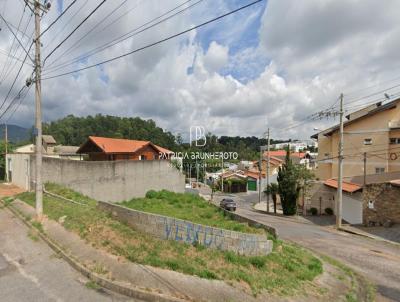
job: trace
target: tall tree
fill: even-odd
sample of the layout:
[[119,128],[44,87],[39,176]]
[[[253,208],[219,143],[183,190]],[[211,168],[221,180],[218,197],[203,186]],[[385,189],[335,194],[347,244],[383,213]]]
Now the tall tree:
[[291,149],[287,148],[285,161],[283,165],[279,169],[277,180],[278,180],[278,187],[284,216],[285,215],[292,215],[296,214],[297,200],[299,196],[300,190],[298,183],[298,175],[296,167],[293,163],[290,157],[290,150]]
[[273,201],[274,209],[274,214],[278,213],[277,212],[277,196],[279,192],[279,188],[278,184],[274,183],[270,183],[272,184],[269,184],[264,192],[267,194],[271,195]]

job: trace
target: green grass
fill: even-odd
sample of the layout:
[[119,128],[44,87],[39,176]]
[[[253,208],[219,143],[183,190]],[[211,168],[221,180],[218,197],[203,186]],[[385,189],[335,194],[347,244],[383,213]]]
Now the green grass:
[[[61,216],[66,216],[64,224],[65,228],[78,234],[89,243],[95,247],[116,255],[122,256],[133,262],[172,270],[209,279],[224,280],[232,284],[240,284],[249,292],[257,294],[264,290],[279,295],[294,295],[299,292],[303,292],[306,285],[322,272],[322,263],[306,250],[275,240],[273,252],[267,256],[247,257],[230,252],[208,249],[200,245],[192,245],[171,241],[161,240],[135,230],[128,226],[115,220],[108,214],[96,208],[96,201],[71,191],[55,185],[48,185],[47,189],[55,193],[87,204],[87,206],[82,206],[49,196],[44,194],[44,212],[49,218],[57,221]],[[35,197],[33,193],[21,193],[18,198],[33,206]],[[214,216],[224,218],[216,225],[232,227],[238,223],[228,221],[222,216]],[[203,218],[202,222],[207,224],[209,218]],[[195,198],[194,205],[201,201]],[[245,225],[241,228],[251,229]],[[184,194],[181,198],[187,198]]]
[[86,282],[85,286],[90,289],[97,290],[98,290],[102,287],[100,286],[95,282],[93,281],[89,281],[87,282]]
[[136,198],[129,201],[123,201],[120,205],[137,210],[157,214],[178,218],[196,223],[240,232],[264,234],[266,233],[263,229],[250,227],[248,224],[235,221],[224,215],[223,211],[210,204],[201,197],[192,194],[184,193],[175,193],[164,190],[157,192],[152,190],[146,193],[146,198]]

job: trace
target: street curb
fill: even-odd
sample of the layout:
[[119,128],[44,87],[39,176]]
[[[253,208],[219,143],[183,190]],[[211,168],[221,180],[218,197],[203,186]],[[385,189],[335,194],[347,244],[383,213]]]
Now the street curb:
[[47,236],[36,228],[20,213],[11,205],[6,205],[1,199],[1,203],[11,212],[17,217],[29,228],[35,230],[40,238],[45,242],[72,267],[90,280],[95,282],[102,287],[117,293],[137,299],[152,302],[180,302],[189,301],[191,300],[186,300],[157,293],[152,293],[139,288],[135,288],[134,286],[128,286],[120,282],[109,280],[93,272],[88,269],[80,263],[72,256],[67,254],[60,246]]
[[378,241],[385,242],[389,244],[391,244],[400,247],[400,243],[399,243],[385,239],[374,236],[372,236],[358,232],[354,231],[344,228],[340,228],[337,230],[351,234],[356,235],[367,238]]

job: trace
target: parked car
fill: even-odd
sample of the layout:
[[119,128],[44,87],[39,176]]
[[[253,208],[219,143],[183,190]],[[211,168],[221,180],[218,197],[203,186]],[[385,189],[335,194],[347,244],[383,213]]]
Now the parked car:
[[226,210],[231,211],[236,211],[236,208],[237,206],[235,201],[231,199],[222,199],[220,202],[220,207]]

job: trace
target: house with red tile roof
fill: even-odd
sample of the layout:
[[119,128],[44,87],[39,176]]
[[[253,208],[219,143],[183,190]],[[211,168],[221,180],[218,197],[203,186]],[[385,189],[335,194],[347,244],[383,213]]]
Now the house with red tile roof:
[[145,141],[124,139],[89,136],[88,140],[78,148],[77,153],[80,154],[84,154],[88,155],[88,159],[92,161],[102,161],[125,160],[156,160],[169,158],[174,152],[156,145],[149,141]]

